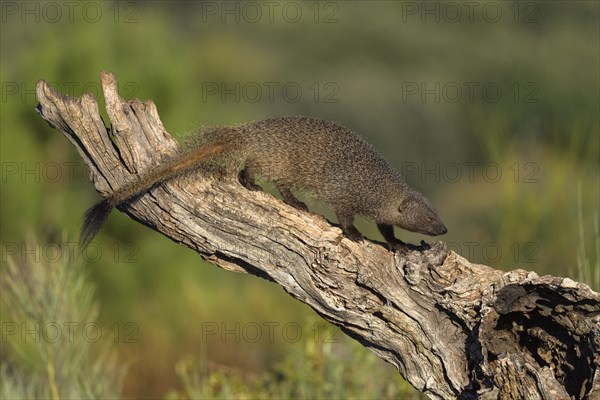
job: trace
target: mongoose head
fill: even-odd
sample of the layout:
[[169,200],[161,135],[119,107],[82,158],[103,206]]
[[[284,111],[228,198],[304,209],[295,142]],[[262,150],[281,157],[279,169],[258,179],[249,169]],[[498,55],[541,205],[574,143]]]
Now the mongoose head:
[[392,209],[388,211],[392,217],[389,223],[409,231],[435,236],[447,233],[447,229],[437,214],[429,199],[418,191],[410,189],[397,201],[391,202]]

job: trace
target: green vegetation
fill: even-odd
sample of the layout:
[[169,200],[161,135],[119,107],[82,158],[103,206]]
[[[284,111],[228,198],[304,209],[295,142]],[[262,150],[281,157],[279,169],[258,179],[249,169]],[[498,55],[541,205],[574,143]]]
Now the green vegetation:
[[80,265],[63,262],[47,262],[39,251],[34,251],[25,259],[19,260],[9,257],[2,273],[2,343],[11,349],[4,354],[0,371],[0,391],[2,399],[22,399],[49,398],[54,399],[114,398],[120,393],[121,381],[124,372],[109,349],[110,342],[104,337],[102,328],[97,322],[98,308],[93,299],[94,291]]
[[[0,392],[3,399],[26,399],[41,398],[62,399],[121,398],[121,382],[125,369],[118,362],[114,349],[117,342],[136,343],[137,330],[130,331],[133,335],[120,336],[119,328],[102,326],[97,321],[98,305],[93,299],[94,289],[83,267],[66,261],[48,262],[39,251],[33,251],[21,263],[10,256],[2,273],[2,306],[6,313],[2,315],[3,341],[7,343],[9,351],[0,368]],[[182,388],[168,393],[166,399],[299,398],[393,399],[398,398],[421,398],[393,369],[382,364],[376,356],[365,351],[363,347],[344,338],[336,328],[315,320],[303,335],[297,335],[300,324],[295,324],[293,336],[287,337],[297,344],[292,352],[270,370],[261,374],[249,374],[237,369],[208,362],[206,354],[195,359],[188,357],[176,363],[175,369]],[[256,330],[248,337],[248,329],[230,330],[229,334],[240,335],[246,339],[257,337]],[[66,250],[56,247],[56,252]]]
[[[36,116],[35,83],[45,78],[62,92],[77,96],[90,91],[103,107],[98,75],[102,69],[115,73],[124,98],[153,99],[167,130],[179,139],[201,124],[223,124],[258,120],[269,116],[301,114],[338,121],[363,135],[406,175],[407,181],[429,195],[450,231],[441,239],[470,260],[506,270],[521,268],[585,281],[600,290],[599,182],[600,126],[598,17],[600,6],[594,2],[480,2],[470,21],[465,8],[457,21],[445,2],[432,2],[440,11],[425,15],[417,8],[423,2],[276,2],[272,20],[266,8],[257,20],[251,12],[263,2],[230,2],[240,13],[223,13],[222,2],[95,2],[74,4],[72,12],[61,2],[3,2],[1,7],[0,76],[2,87],[0,118],[2,277],[3,299],[9,278],[19,271],[41,270],[50,283],[66,268],[96,288],[97,309],[86,291],[48,289],[42,303],[3,304],[1,321],[94,321],[111,335],[112,347],[128,370],[123,379],[123,395],[141,398],[191,398],[196,392],[216,397],[370,397],[407,398],[392,368],[337,332],[338,344],[330,346],[304,336],[296,343],[281,336],[283,325],[300,322],[304,332],[318,319],[310,308],[294,300],[275,285],[250,276],[225,272],[200,261],[197,255],[116,212],[90,248],[81,255],[74,248],[81,215],[98,197],[72,144]],[[18,397],[53,396],[48,380],[48,360],[65,363],[67,372],[102,360],[101,347],[90,343],[66,344],[15,343],[1,342],[3,388]],[[62,397],[87,387],[99,397],[104,383],[117,393],[118,372],[101,377],[88,368],[85,376],[98,378],[69,383],[60,370],[54,375]],[[208,327],[232,327],[277,324],[275,339],[207,335]],[[372,238],[379,238],[374,225],[359,220],[358,228]],[[486,5],[489,12],[500,7],[501,19],[489,21],[481,14]],[[423,236],[397,232],[401,238],[418,242]],[[321,204],[310,205],[332,219],[333,215]],[[301,9],[301,18],[291,22],[293,7]],[[340,392],[341,382],[353,382],[349,392]],[[48,308],[57,301],[74,308]],[[37,383],[27,390],[25,376]],[[31,232],[41,240],[27,241]]]
[[167,400],[181,400],[206,398],[213,399],[279,399],[284,398],[317,399],[327,398],[340,399],[423,399],[427,398],[419,394],[391,368],[386,368],[375,355],[366,352],[359,344],[335,339],[334,343],[323,341],[306,340],[286,356],[284,360],[265,373],[253,377],[225,366],[208,366],[204,360],[185,359],[177,363],[176,370],[183,384],[183,389],[169,393]]

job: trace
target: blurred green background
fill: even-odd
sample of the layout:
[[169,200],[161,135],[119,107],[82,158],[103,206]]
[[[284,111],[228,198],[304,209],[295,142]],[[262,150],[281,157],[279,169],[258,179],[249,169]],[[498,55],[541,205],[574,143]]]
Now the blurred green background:
[[[290,298],[281,288],[257,278],[222,271],[200,260],[195,254],[115,211],[89,251],[80,256],[74,249],[81,215],[98,197],[73,146],[59,132],[48,127],[36,113],[35,84],[42,78],[62,92],[74,96],[92,92],[103,107],[98,75],[102,69],[116,74],[123,98],[153,99],[167,131],[179,139],[203,124],[231,124],[277,116],[300,114],[337,121],[364,136],[405,174],[408,183],[429,195],[450,231],[441,240],[470,260],[506,270],[518,268],[584,280],[598,290],[599,135],[599,6],[597,2],[453,2],[213,2],[4,2],[1,17],[1,224],[3,269],[9,256],[21,261],[35,253],[35,261],[83,263],[100,305],[98,321],[111,336],[120,361],[129,367],[122,384],[124,396],[151,399],[184,394],[187,361],[202,360],[194,368],[229,371],[244,382],[300,356],[322,341],[311,336],[315,326],[329,329],[308,307]],[[338,365],[353,363],[366,356],[338,331],[334,335]],[[383,361],[372,360],[369,368],[389,381],[397,375]],[[373,224],[361,219],[357,225],[368,237],[381,240]],[[302,338],[296,342],[285,335],[285,324],[299,324]],[[414,241],[429,238],[397,231],[401,238]],[[312,208],[334,219],[326,207],[312,203]],[[374,397],[407,396],[409,392],[379,393]],[[12,357],[3,339],[2,362]],[[259,340],[245,330],[257,327],[261,327]],[[274,337],[269,339],[267,326],[274,326]],[[289,395],[304,397],[301,390]]]

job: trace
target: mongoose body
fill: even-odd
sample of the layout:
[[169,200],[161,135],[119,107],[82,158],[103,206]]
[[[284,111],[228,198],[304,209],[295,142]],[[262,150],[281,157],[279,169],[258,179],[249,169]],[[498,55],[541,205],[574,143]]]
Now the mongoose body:
[[272,182],[288,204],[306,210],[306,206],[295,198],[291,190],[296,189],[309,194],[331,206],[335,212],[346,236],[357,242],[363,237],[353,225],[354,215],[363,215],[375,222],[386,240],[393,249],[403,244],[393,235],[393,226],[429,235],[439,235],[448,232],[427,197],[408,186],[400,174],[363,139],[344,127],[333,122],[303,117],[281,117],[235,126],[214,128],[194,137],[180,154],[162,167],[141,176],[89,210],[82,232],[83,241],[86,245],[99,229],[112,208],[148,190],[157,184],[198,168],[201,163],[216,156],[223,157],[245,167],[239,174],[240,182],[250,190],[261,189],[255,183],[255,178],[260,177]]

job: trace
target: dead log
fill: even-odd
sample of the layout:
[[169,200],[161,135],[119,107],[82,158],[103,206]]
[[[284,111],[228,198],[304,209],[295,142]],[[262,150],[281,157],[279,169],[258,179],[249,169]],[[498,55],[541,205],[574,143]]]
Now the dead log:
[[[367,240],[355,243],[343,237],[341,230],[318,215],[297,210],[268,194],[248,191],[230,177],[194,176],[183,177],[160,185],[120,208],[128,216],[199,253],[203,258],[224,269],[256,275],[274,282],[295,298],[309,305],[322,317],[396,367],[405,379],[432,399],[600,399],[600,295],[584,284],[565,278],[542,276],[522,270],[505,273],[483,265],[473,264],[438,242],[429,249],[403,255],[391,253],[380,243]],[[153,101],[125,100],[119,97],[114,76],[103,72],[101,78],[111,128],[102,121],[96,100],[90,95],[74,98],[58,94],[43,80],[37,84],[38,113],[53,127],[61,131],[73,144],[89,168],[97,190],[104,196],[132,179],[139,173],[160,164],[162,157],[173,153],[178,145],[165,130]]]

